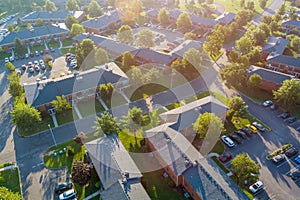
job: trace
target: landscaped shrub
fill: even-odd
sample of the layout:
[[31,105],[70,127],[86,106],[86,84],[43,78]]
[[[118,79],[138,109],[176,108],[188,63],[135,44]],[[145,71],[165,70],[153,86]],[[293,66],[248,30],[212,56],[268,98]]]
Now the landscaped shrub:
[[284,151],[290,147],[291,147],[291,144],[287,144],[282,146],[282,151]]
[[281,149],[278,149],[276,150],[270,154],[269,153],[268,158],[271,158],[275,156],[280,154],[282,151]]
[[15,66],[10,62],[7,62],[5,65],[8,70],[13,71],[15,70]]

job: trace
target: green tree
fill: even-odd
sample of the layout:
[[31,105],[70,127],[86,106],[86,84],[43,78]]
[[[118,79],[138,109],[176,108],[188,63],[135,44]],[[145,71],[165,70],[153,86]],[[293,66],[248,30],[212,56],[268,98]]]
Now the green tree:
[[236,63],[239,57],[239,55],[238,51],[234,50],[231,50],[228,55],[228,61],[231,62]]
[[95,48],[95,46],[92,40],[90,39],[85,39],[80,43],[81,44],[76,46],[76,54],[77,64],[80,66],[84,60]]
[[29,30],[33,28],[31,24],[29,23],[26,24],[26,29]]
[[245,7],[245,0],[240,0],[240,7],[243,8]]
[[193,49],[195,48],[191,48],[185,52],[183,58],[183,62],[196,68],[200,68],[201,66],[202,58],[200,53],[199,50]]
[[137,40],[136,42],[138,46],[140,46],[148,48],[153,47],[155,45],[154,40],[154,36],[153,32],[149,29],[144,29],[140,31],[137,35]]
[[290,79],[292,80],[285,80],[282,85],[277,91],[273,91],[274,97],[275,98],[277,102],[281,102],[284,106],[288,107],[292,107],[296,105],[297,101],[298,103],[300,99],[300,83],[299,81],[295,79]]
[[23,87],[20,82],[20,77],[15,73],[13,73],[8,76],[9,84],[8,91],[11,96],[15,98],[16,97],[20,97],[24,92]]
[[44,4],[45,11],[50,12],[57,10],[56,5],[55,7],[55,3],[54,3],[49,0],[45,0],[45,6]]
[[5,63],[6,68],[11,71],[11,72],[15,70],[15,66],[10,62],[6,62],[8,63]]
[[196,34],[191,32],[188,32],[184,34],[184,40],[196,40],[197,38]]
[[247,8],[252,11],[253,11],[255,6],[254,1],[248,1],[247,4]]
[[253,30],[251,34],[252,34],[252,36],[253,42],[255,46],[259,45],[263,45],[264,44],[267,37],[267,36],[263,30],[259,28],[257,28]]
[[124,53],[122,57],[122,64],[123,70],[128,71],[126,70],[130,69],[131,66],[135,65],[135,59],[133,55],[132,56],[131,52],[128,51],[124,52]]
[[219,53],[224,41],[224,34],[222,32],[222,26],[217,26],[207,37],[207,42],[206,40],[203,47],[206,51],[212,58]]
[[123,43],[130,44],[134,41],[133,33],[131,27],[128,25],[122,25],[118,30],[117,35],[117,39]]
[[130,84],[135,85],[142,85],[142,77],[143,75],[139,67],[133,66],[132,67],[132,68],[130,72],[130,78],[129,80]]
[[91,178],[91,171],[90,167],[88,163],[84,163],[84,161],[80,161],[78,160],[76,161],[75,161],[72,167],[72,170],[71,177],[74,182],[75,183],[82,187],[86,186],[89,182]]
[[181,30],[182,32],[186,32],[191,30],[192,26],[192,23],[189,15],[187,14],[189,13],[181,13],[178,18],[176,22],[177,28]]
[[91,0],[90,4],[88,6],[88,13],[90,17],[98,17],[102,15],[103,15],[103,11],[99,4],[98,5],[97,1],[93,0]]
[[248,80],[247,85],[252,88],[255,89],[259,88],[260,86],[261,88],[262,82],[262,77],[258,74],[255,73],[251,75]]
[[158,20],[161,24],[166,25],[170,23],[170,14],[168,10],[164,7],[161,9],[160,10],[158,14]]
[[102,84],[99,86],[99,90],[101,98],[108,104],[110,104],[111,99],[114,89],[114,87],[112,83],[108,83],[106,84]]
[[255,64],[261,61],[261,53],[260,49],[256,47],[257,48],[255,48],[248,53],[247,56],[249,60],[250,65],[251,64]]
[[251,50],[252,46],[252,41],[249,37],[245,36],[242,37],[238,40],[236,42],[236,47],[243,53],[241,54],[246,54]]
[[15,53],[20,56],[25,54],[26,52],[27,54],[27,49],[24,43],[17,37],[14,39],[14,43]]
[[240,27],[245,26],[247,23],[248,22],[251,20],[252,20],[253,14],[252,10],[243,10],[239,12],[238,11],[236,18],[235,16],[235,20]]
[[85,32],[85,30],[83,26],[79,24],[75,23],[73,24],[72,25],[70,32],[70,36],[73,37]]
[[72,106],[71,105],[67,99],[66,99],[64,95],[60,96],[56,96],[56,100],[53,100],[51,103],[54,108],[55,108],[57,113],[60,113],[64,111],[65,110],[71,109]]
[[96,64],[101,65],[102,65],[109,62],[109,58],[108,54],[106,50],[101,48],[97,48],[95,52],[95,60]]
[[148,83],[154,82],[156,80],[161,77],[161,74],[160,73],[156,68],[152,67],[148,72],[143,74],[141,78],[142,84],[145,85]]
[[0,188],[0,200],[22,200],[22,199],[21,195],[17,192],[13,192],[7,188],[2,186]]
[[234,114],[240,114],[242,110],[246,110],[247,109],[247,105],[245,105],[245,103],[241,97],[235,96],[234,97],[233,96],[231,100],[230,98],[229,104],[228,106],[230,110],[234,112]]
[[23,26],[23,23],[20,17],[18,17],[17,20],[17,24],[19,27]]
[[290,44],[291,47],[295,52],[300,53],[300,37],[295,35],[291,41]]
[[264,10],[266,6],[267,2],[267,0],[260,0],[259,4],[260,8]]
[[260,168],[259,165],[254,162],[246,153],[241,153],[243,154],[238,154],[231,162],[232,172],[236,178],[238,186],[246,180],[249,182],[253,182],[257,180],[258,179],[259,169]]
[[230,83],[233,84],[241,84],[244,80],[245,75],[246,71],[245,67],[244,67],[240,64],[234,63],[226,66],[226,67],[221,69],[220,74],[223,80],[225,80]]
[[7,30],[10,32],[15,32],[15,28],[14,24],[10,24],[7,26]]
[[224,125],[221,119],[213,113],[211,113],[205,112],[204,114],[200,114],[198,118],[194,124],[193,125],[194,130],[195,130],[201,139],[205,138],[206,135],[209,134],[221,133],[224,128]]
[[129,129],[131,131],[135,133],[135,131],[136,131],[142,127],[145,121],[145,118],[142,112],[142,109],[140,108],[134,107],[130,109],[129,108],[127,116],[123,116],[122,121],[121,119],[120,123],[123,129],[124,128]]
[[265,33],[266,38],[267,37],[271,35],[271,31],[269,27],[270,26],[264,23],[260,23],[262,24],[258,27]]
[[75,10],[79,10],[79,8],[77,0],[67,0],[66,6],[66,10],[74,11]]
[[35,26],[38,27],[45,25],[44,24],[44,20],[40,18],[38,18],[37,20],[36,18]]
[[17,103],[14,108],[11,112],[12,121],[18,126],[18,128],[24,129],[29,127],[30,128],[34,125],[41,121],[41,116],[39,111],[33,107],[30,106],[30,105],[23,103]]
[[93,126],[96,132],[101,133],[103,132],[104,134],[109,135],[114,133],[118,133],[119,131],[119,127],[116,121],[116,117],[115,119],[110,113],[105,111],[106,112],[101,113],[101,115],[100,117],[96,117],[95,126]]
[[78,20],[72,15],[69,14],[66,19],[65,23],[68,29],[71,29],[73,24],[78,24]]

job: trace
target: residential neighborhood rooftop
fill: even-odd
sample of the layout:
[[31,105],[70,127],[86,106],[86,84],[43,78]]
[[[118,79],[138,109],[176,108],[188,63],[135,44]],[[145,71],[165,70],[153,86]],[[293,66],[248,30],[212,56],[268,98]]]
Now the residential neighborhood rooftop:
[[24,21],[31,20],[33,21],[37,19],[50,20],[60,20],[64,21],[67,17],[68,15],[72,15],[76,18],[80,17],[83,13],[83,11],[72,11],[62,10],[59,10],[50,12],[42,11],[34,11],[26,15],[21,19]]
[[121,20],[120,13],[120,11],[116,10],[112,10],[114,11],[108,11],[104,14],[102,16],[85,21],[80,24],[84,26],[85,27],[97,29],[100,29],[109,25],[110,24],[118,21]]
[[300,69],[300,60],[299,58],[291,57],[293,56],[280,55],[276,54],[278,55],[270,55],[267,59],[268,63],[276,63],[283,64],[288,66],[292,66]]
[[271,53],[274,52],[278,54],[282,55],[286,47],[290,42],[287,40],[283,38],[273,37],[275,36],[270,36],[267,41],[265,45],[263,46],[262,51],[263,52]]
[[182,58],[183,58],[185,52],[192,48],[193,48],[197,50],[201,50],[203,45],[203,43],[198,41],[192,40],[187,40],[185,41],[175,48],[170,52],[169,53],[169,54],[174,55],[176,55]]
[[236,15],[235,13],[229,12],[225,12],[219,16],[215,19],[218,23],[224,24],[226,25],[231,23],[234,19]]

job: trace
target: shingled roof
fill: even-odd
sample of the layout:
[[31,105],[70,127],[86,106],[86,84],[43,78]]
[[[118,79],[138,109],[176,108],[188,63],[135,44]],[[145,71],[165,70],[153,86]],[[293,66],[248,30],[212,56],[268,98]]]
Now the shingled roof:
[[72,11],[62,10],[58,10],[56,11],[49,12],[43,11],[35,11],[30,13],[26,15],[21,19],[24,21],[29,20],[34,21],[39,18],[44,20],[46,21],[51,20],[55,20],[64,21],[67,17],[69,14],[77,17],[83,14],[83,11]]
[[263,45],[262,52],[265,52],[270,53],[275,52],[281,55],[282,55],[286,47],[290,42],[288,40],[281,38],[279,38],[271,36],[272,37],[268,37],[268,40],[264,46]]

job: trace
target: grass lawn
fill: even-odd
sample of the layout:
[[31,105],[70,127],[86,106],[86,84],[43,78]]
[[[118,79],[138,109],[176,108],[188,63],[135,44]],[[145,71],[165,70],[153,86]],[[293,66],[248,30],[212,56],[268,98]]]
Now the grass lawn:
[[124,91],[125,94],[129,97],[131,101],[135,101],[139,99],[146,98],[152,95],[157,94],[159,93],[167,90],[167,88],[161,85],[150,83],[152,84],[147,84],[142,86],[132,93],[131,97],[130,95],[131,93],[130,88],[126,88]]
[[233,116],[231,121],[234,126],[236,129],[240,129],[247,125],[252,123],[252,122],[256,121],[263,125],[268,131],[271,130],[270,127],[269,127],[265,124],[251,115],[252,114],[247,113],[246,115],[242,117],[234,116]]
[[214,156],[213,158],[212,156],[212,160],[223,170],[226,174],[230,172],[218,159],[218,158]]
[[95,101],[92,100],[78,103],[77,105],[80,112],[83,117],[84,117],[94,114],[104,111],[104,109],[103,107],[97,99],[93,100]]
[[218,140],[217,142],[211,151],[212,152],[219,153],[217,154],[222,154],[225,150],[224,144],[220,141],[222,140]]
[[11,53],[7,53],[3,51],[1,51],[0,54],[0,60],[4,60],[7,56],[9,58],[11,55]]
[[64,54],[69,53],[75,54],[75,48],[61,48],[60,51],[62,55],[66,55]]
[[71,39],[67,39],[62,41],[63,47],[69,46],[73,45],[73,40]]
[[244,94],[248,94],[246,95],[255,101],[260,103],[266,101],[264,100],[273,99],[273,95],[272,94],[267,92],[267,91],[259,89],[253,90],[252,88],[248,88],[243,86],[233,86],[234,88],[235,89],[243,93]]
[[117,92],[113,93],[113,95],[111,101],[111,106],[113,107],[117,107],[121,105],[127,104],[128,103],[120,93]]
[[188,98],[184,100],[184,103],[187,104],[197,100],[201,99],[205,97],[210,96],[210,92],[209,91],[205,91],[203,92],[198,94],[194,96]]
[[59,126],[60,125],[79,119],[75,111],[72,110],[74,109],[68,109],[70,110],[66,110],[61,113],[57,113],[56,116]]
[[161,170],[151,172],[143,174],[142,183],[148,194],[152,200],[163,200],[167,199],[174,200],[183,200],[184,198],[182,193],[179,193],[176,187],[175,188],[168,177],[167,179],[163,177],[164,172],[161,168]]
[[228,106],[230,99],[226,97],[222,94],[218,92],[212,91],[211,90],[212,95],[221,102],[225,105]]
[[136,132],[134,137],[134,133],[131,132],[127,129],[123,129],[118,135],[120,140],[124,146],[127,151],[132,152],[137,152],[141,149],[143,141],[144,141],[143,134],[143,130],[141,129],[137,131]]
[[165,107],[169,110],[170,110],[181,107],[182,105],[183,104],[179,102],[175,102],[166,106]]
[[[7,188],[13,192],[21,194],[20,184],[19,179],[19,175],[18,168],[16,168],[12,170],[7,170],[0,172],[0,186],[3,186]],[[8,164],[0,165],[0,168],[11,165],[11,164],[6,163]]]
[[34,126],[31,128],[24,129],[18,128],[19,135],[22,136],[27,136],[35,134],[45,130],[49,129],[48,124],[52,125],[51,126],[51,127],[55,127],[54,126],[52,119],[49,114],[45,113],[42,113],[42,121],[38,123]]
[[50,49],[51,47],[54,48],[59,48],[60,46],[60,45],[59,41],[49,41],[51,42],[47,42],[49,43],[47,44]]
[[39,51],[40,53],[40,51],[45,49],[44,43],[42,42],[41,44],[35,45],[30,45],[30,51],[34,53],[35,51]]

